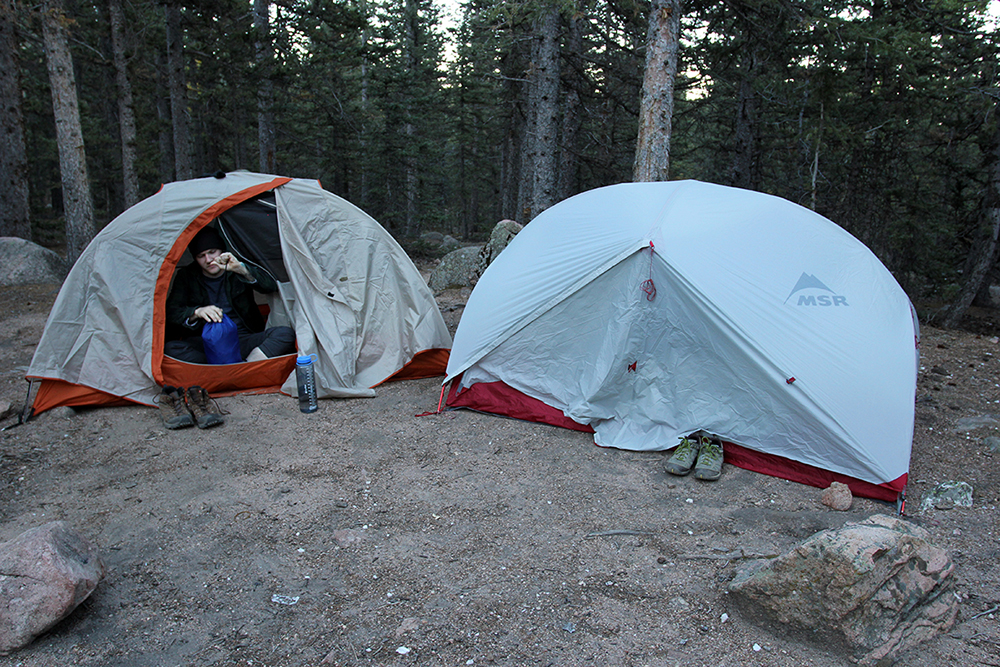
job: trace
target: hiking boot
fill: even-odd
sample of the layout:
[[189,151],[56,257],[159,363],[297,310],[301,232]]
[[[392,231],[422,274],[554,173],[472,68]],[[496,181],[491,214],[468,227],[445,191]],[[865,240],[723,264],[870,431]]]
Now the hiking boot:
[[217,408],[213,409],[214,401],[211,400],[207,392],[201,386],[192,386],[187,391],[186,395],[188,408],[193,416],[198,427],[203,429],[222,424],[224,423],[224,419]]
[[720,478],[724,455],[721,440],[704,436],[700,436],[700,449],[694,469],[694,475],[697,479],[711,481],[716,480]]
[[194,425],[194,420],[186,405],[184,397],[184,389],[165,385],[156,400],[164,426],[168,429],[177,429],[189,427]]
[[676,447],[672,456],[665,462],[664,467],[666,471],[671,474],[680,476],[687,475],[691,470],[699,453],[699,445],[697,441],[687,437],[682,437],[680,445]]

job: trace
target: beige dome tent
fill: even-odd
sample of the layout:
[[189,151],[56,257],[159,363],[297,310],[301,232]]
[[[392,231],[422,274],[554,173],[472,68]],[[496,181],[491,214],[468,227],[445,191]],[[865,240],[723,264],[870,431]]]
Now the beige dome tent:
[[209,224],[216,225],[236,254],[270,271],[280,287],[261,308],[269,314],[268,326],[285,325],[294,327],[299,353],[316,355],[318,393],[322,397],[374,396],[373,387],[386,380],[443,374],[452,341],[430,290],[405,252],[376,221],[352,204],[322,189],[317,181],[239,172],[167,184],[157,193],[122,213],[95,237],[72,268],[57,297],[27,373],[28,379],[42,381],[32,403],[35,413],[61,405],[152,404],[162,385],[201,385],[214,394],[281,390],[294,394],[294,354],[263,361],[217,366],[184,363],[164,355],[165,305],[175,268],[191,260],[186,248],[195,233]]

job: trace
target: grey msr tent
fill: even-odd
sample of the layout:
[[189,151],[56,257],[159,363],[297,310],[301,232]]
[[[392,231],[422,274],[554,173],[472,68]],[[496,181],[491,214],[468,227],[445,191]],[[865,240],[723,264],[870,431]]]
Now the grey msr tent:
[[453,380],[448,404],[595,432],[597,445],[633,450],[666,450],[677,445],[678,437],[703,429],[725,440],[728,463],[822,487],[840,480],[858,494],[892,501],[906,488],[913,432],[920,327],[906,293],[871,251],[839,226],[808,209],[771,195],[695,181],[618,184],[578,194],[544,211],[521,231],[480,278],[465,308],[448,365],[448,380]]

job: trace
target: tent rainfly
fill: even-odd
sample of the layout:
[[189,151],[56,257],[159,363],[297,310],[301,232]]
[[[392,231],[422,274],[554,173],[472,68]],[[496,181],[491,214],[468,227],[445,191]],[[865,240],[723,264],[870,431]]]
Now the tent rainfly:
[[679,437],[703,429],[724,439],[727,463],[823,488],[833,481],[846,482],[857,495],[896,501],[905,488],[912,444],[919,336],[915,313],[905,293],[873,253],[843,229],[810,210],[767,194],[692,181],[619,184],[585,192],[547,209],[521,231],[481,277],[468,302],[455,337],[445,380],[451,383],[447,404],[592,431],[597,445],[632,450],[664,450],[677,446]]
[[216,366],[183,363],[164,355],[165,303],[176,267],[191,260],[186,247],[197,231],[210,224],[216,225],[236,255],[265,268],[277,279],[280,290],[260,306],[269,313],[268,326],[286,325],[294,327],[299,353],[316,355],[318,393],[322,397],[372,396],[376,385],[387,380],[443,374],[451,339],[431,292],[406,253],[377,222],[354,205],[322,189],[317,181],[241,172],[166,184],[159,192],[125,211],[97,234],[70,271],[56,299],[26,376],[41,381],[32,404],[34,414],[62,405],[152,404],[161,387],[201,385],[213,394],[271,391],[294,393],[294,354],[262,361]]

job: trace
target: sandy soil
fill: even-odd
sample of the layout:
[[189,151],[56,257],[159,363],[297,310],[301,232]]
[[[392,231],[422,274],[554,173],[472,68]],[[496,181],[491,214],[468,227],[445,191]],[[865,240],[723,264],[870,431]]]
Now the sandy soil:
[[[749,555],[779,554],[818,530],[894,510],[896,506],[858,498],[849,512],[835,512],[820,504],[820,490],[728,467],[715,484],[665,475],[662,454],[599,449],[586,434],[464,411],[414,416],[437,408],[441,384],[433,379],[384,385],[375,399],[324,401],[316,414],[301,415],[294,400],[277,394],[219,399],[228,421],[218,429],[166,431],[156,410],[139,407],[83,410],[57,409],[0,434],[0,541],[54,518],[64,520],[102,548],[108,575],[89,599],[56,628],[0,665],[46,666],[291,665],[775,665],[848,665],[845,658],[748,622],[730,605],[725,586],[742,563],[725,555],[742,548]],[[998,422],[964,431],[960,418],[1000,416],[1000,343],[987,322],[978,334],[925,328],[908,515],[954,556],[962,603],[956,627],[898,660],[902,666],[1000,665],[999,611],[998,582],[1000,477],[988,436],[998,436]],[[23,404],[27,385],[22,378],[56,290],[53,286],[0,289],[0,403]],[[975,487],[974,508],[919,512],[920,500],[936,483],[963,480]],[[467,292],[449,291],[439,301],[452,329],[457,324]]]

